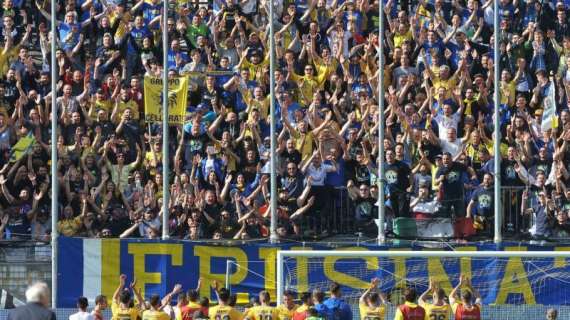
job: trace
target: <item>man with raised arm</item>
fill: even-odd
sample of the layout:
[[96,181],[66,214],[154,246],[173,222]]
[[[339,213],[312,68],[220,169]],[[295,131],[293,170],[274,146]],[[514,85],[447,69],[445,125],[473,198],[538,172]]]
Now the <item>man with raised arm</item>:
[[[443,289],[432,279],[430,279],[428,289],[420,296],[418,300],[418,304],[424,308],[426,312],[426,319],[449,320],[451,317],[451,307],[444,299],[446,295]],[[430,304],[427,300],[431,294],[432,300]]]
[[[479,292],[474,288],[472,286],[469,278],[464,275],[461,275],[459,283],[452,291],[450,294],[449,300],[456,320],[481,320],[481,298]],[[459,298],[458,291],[462,286],[460,300],[462,301],[457,301]]]
[[131,283],[130,287],[133,291],[136,297],[137,301],[137,305],[131,307],[132,297],[130,290],[125,290],[125,282],[127,278],[123,273],[120,277],[120,282],[118,287],[114,293],[111,307],[112,313],[112,320],[137,320],[141,315],[141,310],[143,309],[144,301],[140,293],[136,288],[136,279]]
[[243,316],[241,312],[234,308],[230,306],[229,302],[230,300],[230,294],[229,290],[225,288],[222,288],[218,291],[216,291],[218,298],[218,305],[209,309],[209,316],[210,320],[226,319],[229,320],[242,320]]
[[425,320],[425,309],[416,303],[417,294],[414,288],[406,288],[404,291],[404,297],[405,301],[404,304],[399,305],[396,311],[394,320]]
[[199,293],[202,282],[203,279],[200,276],[196,289],[190,289],[186,292],[185,297],[186,301],[180,306],[177,314],[176,315],[176,320],[192,320],[193,316],[196,311],[200,311],[201,307],[199,299],[200,299]]
[[387,302],[383,293],[377,292],[377,288],[379,283],[379,278],[373,278],[369,287],[361,296],[359,300],[359,304],[360,316],[361,319],[385,319],[386,307]]

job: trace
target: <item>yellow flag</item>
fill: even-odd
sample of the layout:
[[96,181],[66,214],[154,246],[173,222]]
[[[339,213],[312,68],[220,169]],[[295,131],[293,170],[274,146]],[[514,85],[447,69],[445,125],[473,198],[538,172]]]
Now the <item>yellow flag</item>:
[[[169,79],[168,90],[168,106],[169,124],[183,124],[185,119],[187,101],[188,83],[188,79],[187,75],[182,77],[176,77]],[[163,83],[161,78],[150,77],[146,76],[144,80],[144,93],[145,115],[145,121],[148,123],[153,123],[162,122],[162,104],[163,98],[162,89]]]
[[22,158],[33,144],[36,140],[34,135],[31,133],[27,133],[29,134],[19,139],[17,143],[12,147],[10,162],[15,162]]

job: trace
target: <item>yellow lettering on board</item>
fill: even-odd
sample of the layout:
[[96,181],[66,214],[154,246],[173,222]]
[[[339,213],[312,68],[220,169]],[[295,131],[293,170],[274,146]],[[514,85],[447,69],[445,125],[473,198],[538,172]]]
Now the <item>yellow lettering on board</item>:
[[[211,268],[212,258],[228,258],[235,261],[238,265],[236,272],[231,274],[230,279],[230,284],[238,284],[245,280],[248,272],[248,259],[246,254],[240,247],[225,247],[203,246],[194,246],[194,255],[199,257],[199,265],[200,275],[204,280],[200,289],[200,296],[205,297],[210,297],[211,293],[210,291],[211,285],[214,281],[218,281],[223,286],[225,283],[225,273],[213,273]],[[238,293],[237,295],[238,301],[248,301],[249,297],[248,293]]]
[[[448,293],[454,288],[449,278],[449,276],[444,267],[445,261],[455,261],[455,258],[442,258],[432,257],[428,259],[428,274],[432,279],[438,283],[441,288],[445,290],[446,293]],[[463,274],[470,278],[471,276],[471,258],[464,257],[459,259],[460,267],[460,274],[455,275],[454,276],[458,281],[461,274]],[[476,247],[462,247],[457,249],[457,251],[476,251]],[[442,264],[442,260],[444,261]]]
[[161,277],[162,273],[160,272],[146,272],[145,261],[146,256],[151,255],[166,255],[171,256],[171,261],[173,266],[181,266],[183,258],[183,244],[165,243],[128,243],[128,253],[133,255],[134,276],[135,276],[141,289],[141,293],[144,298],[145,294],[145,288],[146,284],[160,284],[162,281]]
[[428,276],[432,279],[438,284],[440,288],[444,289],[446,293],[450,293],[452,289],[452,285],[449,279],[449,277],[442,264],[441,259],[448,260],[450,258],[445,258],[429,257],[428,260]]
[[[555,258],[554,263],[554,268],[565,268],[567,264],[567,258]],[[555,247],[554,251],[570,251],[570,247],[566,246],[562,246],[564,247]]]
[[[407,258],[401,257],[397,257],[393,258],[388,258],[393,261],[394,265],[394,272],[395,284],[394,288],[405,288],[406,286],[407,271],[406,264]],[[412,249],[406,248],[392,248],[388,251],[409,251]],[[388,259],[387,257],[382,259]]]
[[[309,291],[308,272],[308,257],[296,257],[297,269],[296,268],[297,276],[296,274],[297,282],[297,291],[300,293]],[[306,247],[291,247],[291,250],[312,250],[312,248]]]
[[[503,278],[500,284],[495,304],[505,304],[507,300],[508,295],[514,293],[518,293],[523,295],[526,304],[536,304],[535,298],[528,280],[526,271],[525,270],[521,258],[515,257],[510,257],[506,265]],[[516,247],[506,247],[504,251],[526,251],[526,248]]]
[[[461,273],[471,279],[472,277],[472,258],[465,257],[461,257],[463,258],[460,258],[460,267]],[[477,251],[477,247],[475,246],[464,246],[466,247],[461,247],[455,248],[455,251]],[[459,279],[459,277],[456,278]]]
[[[276,298],[276,259],[279,248],[260,248],[259,255],[261,259],[265,261],[264,268],[264,278],[265,290],[269,291],[271,297]],[[295,272],[297,273],[295,276],[297,280],[297,291],[300,293],[309,291],[308,280],[308,257],[296,257],[296,267]],[[291,247],[291,250],[312,250],[312,248],[304,247]]]
[[101,294],[105,295],[109,300],[113,295],[119,284],[121,254],[121,244],[119,239],[101,239]]
[[[359,288],[361,289],[369,287],[369,282],[364,281],[360,279],[345,273],[337,271],[335,267],[336,262],[340,260],[347,259],[360,259],[364,260],[366,264],[366,268],[370,270],[379,270],[378,257],[364,257],[344,258],[329,256],[324,258],[324,273],[326,277],[330,280],[338,283],[342,285],[354,288]],[[343,248],[339,250],[369,251],[365,248],[359,247],[353,247],[351,248]]]
[[259,256],[264,262],[264,287],[269,293],[271,298],[274,299],[276,296],[276,272],[275,267],[276,263],[276,259],[278,248],[267,248],[263,247],[259,249]]

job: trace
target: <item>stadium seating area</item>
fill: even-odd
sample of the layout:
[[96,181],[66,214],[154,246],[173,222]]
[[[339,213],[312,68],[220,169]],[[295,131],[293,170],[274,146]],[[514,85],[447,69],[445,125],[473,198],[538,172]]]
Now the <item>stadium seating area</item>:
[[[386,124],[385,155],[387,233],[397,237],[489,237],[493,228],[493,154],[500,151],[504,234],[519,238],[557,239],[569,236],[570,191],[565,187],[570,178],[567,162],[570,136],[570,69],[570,29],[567,2],[527,0],[500,0],[500,61],[493,61],[493,1],[461,0],[386,1],[385,43],[379,43],[378,0],[303,0],[274,2],[274,17],[269,17],[268,0],[190,1],[172,1],[164,31],[159,0],[121,1],[117,0],[59,1],[56,19],[58,31],[54,38],[50,33],[49,2],[4,0],[2,7],[0,70],[0,186],[0,239],[49,240],[52,215],[59,215],[58,230],[64,236],[158,238],[161,234],[163,173],[168,175],[171,198],[168,205],[170,237],[182,239],[253,239],[269,237],[269,198],[278,197],[278,235],[283,238],[310,238],[316,235],[360,232],[371,237],[376,236],[379,118]],[[149,110],[150,93],[145,91],[145,78],[160,77],[164,68],[172,79],[187,75],[189,84],[184,119],[164,129]],[[493,150],[493,67],[500,64],[501,150]],[[58,144],[59,212],[50,212],[50,143]],[[50,70],[57,67],[57,141],[50,141],[51,97]],[[276,73],[269,74],[268,20],[275,21]],[[278,193],[270,195],[268,159],[277,157]],[[271,115],[277,120],[277,154],[269,154]],[[270,115],[269,77],[276,80],[276,114]],[[162,66],[162,32],[169,32],[168,66]],[[57,41],[57,65],[50,66],[50,41]],[[171,156],[168,173],[163,171],[162,152],[167,147]],[[379,44],[385,46],[385,69],[379,70]],[[379,96],[378,79],[382,71],[386,91]],[[378,99],[385,99],[386,112],[379,117]],[[162,135],[169,135],[170,145],[162,145]]]

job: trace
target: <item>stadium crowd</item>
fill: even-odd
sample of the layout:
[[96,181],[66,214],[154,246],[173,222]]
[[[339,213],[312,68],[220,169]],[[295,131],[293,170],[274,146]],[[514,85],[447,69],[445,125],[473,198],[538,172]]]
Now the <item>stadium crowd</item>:
[[[350,198],[349,219],[356,229],[372,236],[376,232],[378,163],[379,98],[385,100],[385,177],[388,232],[395,232],[399,223],[432,218],[463,219],[480,235],[493,230],[493,153],[500,152],[505,231],[514,236],[528,232],[538,238],[568,237],[570,200],[568,158],[570,150],[570,87],[570,29],[567,2],[527,0],[500,0],[500,60],[493,62],[493,1],[386,1],[386,42],[379,44],[378,0],[314,0],[274,1],[274,17],[269,17],[268,0],[188,1],[172,1],[165,31],[158,0],[121,1],[117,0],[58,1],[57,17],[49,16],[49,2],[3,0],[0,66],[3,78],[0,87],[0,165],[1,207],[0,238],[49,240],[52,214],[59,215],[58,230],[63,236],[156,238],[161,236],[163,147],[171,154],[169,178],[169,236],[184,239],[251,239],[269,236],[269,158],[278,158],[278,235],[285,238],[332,232],[339,199]],[[170,78],[188,74],[190,82],[185,123],[164,128],[145,117],[144,77],[159,77],[165,68]],[[500,64],[501,150],[493,150],[493,67]],[[59,212],[50,212],[50,143],[58,144]],[[50,141],[51,97],[50,68],[57,68],[57,141]],[[269,74],[268,21],[276,23],[275,44],[277,63],[274,74]],[[276,118],[278,147],[275,156],[269,153],[271,115]],[[269,77],[276,80],[276,114],[269,114]],[[168,32],[168,66],[162,66],[161,33]],[[57,65],[50,66],[50,41],[57,41]],[[379,45],[385,46],[385,68],[379,69]],[[378,78],[382,72],[386,91],[379,97]],[[52,19],[58,27],[55,37],[48,32]],[[162,134],[169,134],[170,145],[162,146]]]

